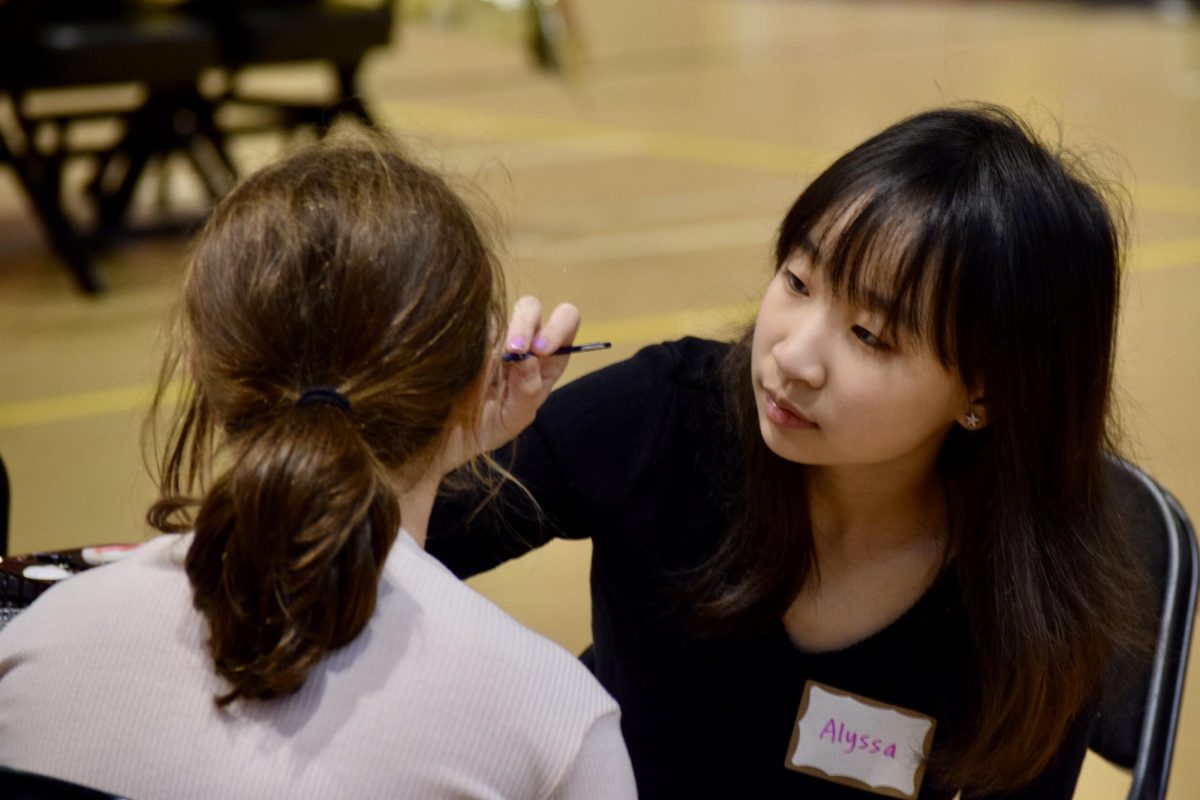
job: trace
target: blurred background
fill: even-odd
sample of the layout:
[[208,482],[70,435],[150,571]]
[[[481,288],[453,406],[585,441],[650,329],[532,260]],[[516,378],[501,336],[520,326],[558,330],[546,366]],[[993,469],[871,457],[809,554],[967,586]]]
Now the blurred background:
[[[143,467],[139,436],[161,352],[165,321],[178,292],[189,238],[211,202],[237,178],[337,120],[327,109],[378,122],[467,192],[495,229],[511,290],[581,307],[584,340],[612,339],[613,350],[574,358],[568,378],[628,356],[643,345],[689,333],[722,337],[747,318],[769,275],[773,232],[792,199],[835,156],[900,117],[937,105],[980,99],[1009,105],[1048,137],[1084,153],[1103,174],[1128,190],[1130,245],[1119,359],[1119,413],[1126,452],[1200,516],[1200,95],[1200,14],[1185,0],[1145,4],[790,0],[415,0],[402,7],[355,1],[331,16],[319,1],[308,19],[279,17],[273,3],[117,3],[119,25],[100,11],[106,2],[66,3],[61,16],[37,17],[52,3],[0,0],[0,448],[12,485],[10,554],[144,539],[153,486]],[[560,543],[472,582],[523,621],[577,652],[589,642],[586,543]],[[1185,695],[1170,798],[1200,798],[1200,694]],[[1124,798],[1129,779],[1090,755],[1078,797]]]

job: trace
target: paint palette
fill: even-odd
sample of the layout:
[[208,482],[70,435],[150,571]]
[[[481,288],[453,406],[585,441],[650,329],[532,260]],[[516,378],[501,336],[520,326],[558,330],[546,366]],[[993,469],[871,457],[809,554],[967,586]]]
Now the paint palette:
[[0,629],[51,586],[84,570],[117,560],[133,549],[136,545],[118,544],[5,557],[0,560]]

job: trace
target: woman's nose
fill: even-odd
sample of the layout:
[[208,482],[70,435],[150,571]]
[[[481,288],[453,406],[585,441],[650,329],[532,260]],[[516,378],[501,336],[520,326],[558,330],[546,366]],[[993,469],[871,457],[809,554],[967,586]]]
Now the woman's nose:
[[772,351],[782,379],[788,382],[801,382],[813,388],[819,388],[825,384],[828,372],[828,335],[824,324],[817,313],[792,321],[785,334],[776,344]]

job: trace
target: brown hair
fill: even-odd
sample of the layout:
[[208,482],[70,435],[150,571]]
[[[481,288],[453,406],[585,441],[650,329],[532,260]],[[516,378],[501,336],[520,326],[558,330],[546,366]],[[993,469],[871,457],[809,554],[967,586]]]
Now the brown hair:
[[[1024,124],[1004,109],[983,106],[933,111],[899,122],[841,157],[800,195],[782,223],[775,253],[777,270],[806,237],[820,237],[825,219],[849,219],[819,250],[831,254],[820,264],[834,290],[854,302],[881,275],[872,253],[891,253],[892,325],[929,350],[969,386],[985,386],[989,425],[980,431],[951,430],[937,463],[949,510],[946,562],[958,587],[972,640],[967,708],[958,709],[931,769],[942,782],[970,793],[1002,792],[1030,782],[1048,765],[1077,715],[1096,697],[1110,659],[1120,650],[1139,651],[1144,644],[1145,584],[1121,526],[1109,485],[1110,403],[1121,262],[1121,221],[1078,163],[1050,152]],[[731,531],[689,590],[697,626],[711,634],[775,625],[806,582],[820,577],[804,491],[805,467],[778,457],[762,442],[750,373],[750,332],[730,351],[723,373],[731,426],[742,443],[743,484],[734,506]]]
[[[196,243],[185,285],[174,346],[163,367],[154,411],[162,407],[177,375],[186,385],[158,464],[160,495],[147,518],[161,532],[195,531],[186,564],[196,606],[209,623],[208,647],[218,673],[231,685],[216,703],[284,696],[301,688],[314,664],[361,633],[374,611],[379,575],[402,522],[394,482],[399,472],[426,467],[453,425],[473,425],[495,338],[503,323],[501,274],[468,209],[442,179],[397,153],[393,145],[363,133],[297,153],[247,179],[220,203]],[[330,403],[297,404],[302,391],[330,386],[350,401],[348,412]],[[212,479],[214,459],[226,468]]]

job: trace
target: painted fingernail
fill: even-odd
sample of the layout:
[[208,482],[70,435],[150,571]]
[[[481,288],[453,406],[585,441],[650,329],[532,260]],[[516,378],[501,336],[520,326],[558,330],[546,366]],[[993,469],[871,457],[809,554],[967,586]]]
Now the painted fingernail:
[[509,350],[517,351],[525,351],[527,344],[527,339],[522,335],[518,335],[511,338],[508,343]]
[[533,349],[537,351],[545,351],[549,349],[549,343],[546,338],[539,336],[533,340]]

